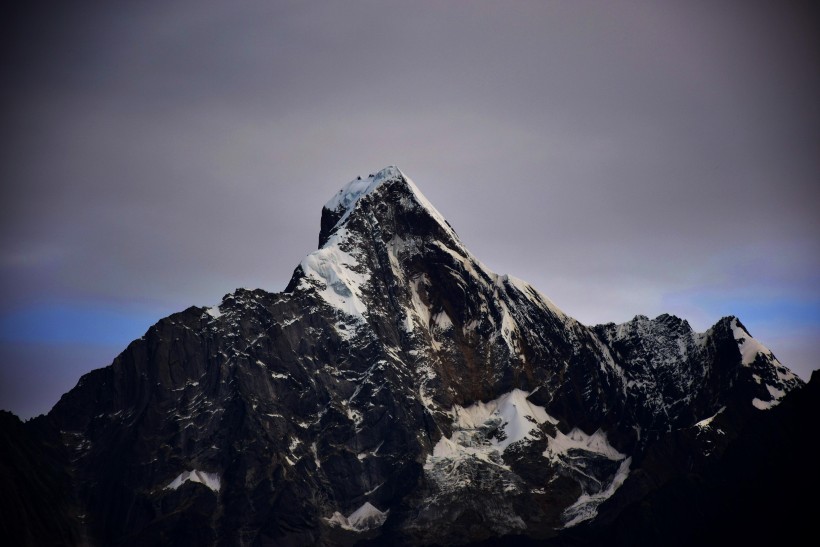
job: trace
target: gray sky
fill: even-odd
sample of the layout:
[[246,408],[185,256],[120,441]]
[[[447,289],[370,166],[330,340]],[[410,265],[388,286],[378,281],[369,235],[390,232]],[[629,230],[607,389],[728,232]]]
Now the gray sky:
[[676,313],[703,331],[724,315],[737,314],[755,336],[805,379],[820,363],[815,343],[820,337],[820,67],[817,17],[807,2],[733,2],[229,2],[197,1],[28,5],[5,13],[0,162],[0,405],[26,417],[47,411],[83,372],[105,365],[158,318],[191,305],[213,304],[238,286],[281,291],[301,258],[316,247],[321,206],[345,182],[394,163],[407,173],[457,230],[465,244],[491,269],[530,281],[568,313],[586,323],[628,320],[636,314]]

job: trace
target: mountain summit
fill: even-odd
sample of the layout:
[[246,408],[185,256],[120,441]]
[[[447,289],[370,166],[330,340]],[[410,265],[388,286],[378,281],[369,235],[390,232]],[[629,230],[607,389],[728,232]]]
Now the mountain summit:
[[[106,367],[89,373],[44,416],[22,425],[4,417],[2,430],[16,450],[8,459],[6,529],[22,545],[53,541],[89,545],[349,545],[356,544],[453,545],[484,541],[593,541],[641,517],[646,510],[678,510],[658,493],[677,480],[716,470],[749,425],[782,414],[777,407],[803,384],[733,317],[724,318],[705,333],[695,333],[686,321],[669,315],[589,327],[569,317],[528,283],[489,270],[463,246],[453,228],[399,169],[390,167],[348,183],[323,206],[318,249],[301,261],[283,293],[239,289],[211,308],[192,307],[159,321]],[[649,542],[665,542],[663,529],[646,531]],[[637,537],[635,530],[622,537],[625,545]]]

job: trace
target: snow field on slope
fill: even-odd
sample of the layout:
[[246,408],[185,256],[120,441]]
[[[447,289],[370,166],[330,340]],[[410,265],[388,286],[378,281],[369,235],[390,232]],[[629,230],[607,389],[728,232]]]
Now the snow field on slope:
[[383,169],[371,177],[364,178],[360,177],[349,182],[334,195],[323,207],[329,210],[337,212],[341,209],[345,210],[344,214],[336,224],[342,224],[354,208],[359,199],[372,192],[385,181],[398,179],[404,176],[396,166],[390,166]]
[[491,444],[503,451],[511,444],[527,439],[534,439],[532,432],[538,429],[537,425],[545,422],[554,423],[558,422],[547,414],[544,408],[530,403],[527,399],[530,393],[516,389],[488,403],[478,402],[466,408],[456,405],[452,411],[455,419],[454,426],[458,429],[464,431],[474,430],[489,423],[494,418],[500,418],[503,432],[506,436],[504,440],[492,439]]
[[[781,387],[785,387],[796,378],[794,374],[783,366],[774,356],[770,350],[751,336],[745,329],[740,326],[736,318],[731,323],[732,332],[742,357],[742,366],[752,366],[759,355],[768,356],[778,381],[782,382]],[[757,398],[752,398],[751,405],[760,410],[768,410],[778,405],[786,394],[786,390],[777,388],[767,383],[765,385],[771,399],[767,401]],[[754,374],[754,380],[761,384],[761,376]]]
[[365,502],[362,506],[346,517],[339,512],[334,512],[333,516],[325,519],[330,525],[340,527],[344,529],[356,532],[361,532],[381,526],[387,518],[389,510],[383,512],[378,509],[369,502]]
[[768,355],[773,357],[770,351],[762,344],[755,339],[746,331],[738,325],[737,319],[733,319],[731,326],[734,338],[738,343],[739,348],[742,358],[742,365],[747,366],[754,362],[758,354]]
[[[530,394],[518,388],[498,398],[487,402],[478,402],[468,407],[457,405],[450,411],[453,421],[453,434],[448,438],[442,437],[434,448],[432,458],[456,458],[462,455],[491,451],[503,452],[512,444],[526,440],[536,440],[539,436],[539,425],[544,423],[557,424],[557,420],[549,415],[543,407],[533,404],[527,398]],[[553,459],[574,449],[595,453],[614,461],[623,460],[626,456],[610,445],[604,432],[599,429],[590,435],[577,428],[573,428],[567,435],[556,429],[555,437],[546,435],[548,447],[543,454],[546,458]],[[486,436],[484,432],[490,432],[496,428],[503,434]]]
[[623,460],[626,456],[618,451],[608,443],[606,434],[599,429],[590,436],[578,428],[575,428],[566,435],[557,430],[555,438],[548,436],[548,447],[543,456],[553,459],[562,454],[568,454],[570,450],[582,450],[599,454],[611,460],[616,461]]
[[[557,420],[549,415],[544,408],[528,401],[529,392],[516,389],[494,400],[476,403],[467,407],[457,405],[450,410],[454,432],[449,438],[443,437],[436,444],[424,467],[426,475],[444,490],[462,489],[470,485],[469,466],[461,465],[470,461],[493,466],[509,474],[512,470],[504,463],[503,455],[508,447],[518,442],[535,440],[541,435],[539,425],[544,423],[557,424]],[[580,453],[587,453],[621,463],[615,474],[604,483],[600,491],[588,492],[584,490],[576,501],[565,509],[563,517],[566,528],[594,518],[601,503],[613,495],[628,477],[632,460],[610,445],[604,432],[599,429],[590,435],[575,427],[567,435],[556,429],[554,436],[546,435],[547,447],[543,454],[554,466],[567,467]]]
[[358,260],[352,255],[342,250],[340,244],[348,238],[348,233],[344,229],[336,232],[328,240],[324,247],[315,251],[303,259],[301,266],[307,278],[313,281],[319,285],[318,293],[329,305],[358,320],[362,320],[366,307],[361,300],[361,288],[369,279],[369,275],[356,272],[355,268],[360,267]]

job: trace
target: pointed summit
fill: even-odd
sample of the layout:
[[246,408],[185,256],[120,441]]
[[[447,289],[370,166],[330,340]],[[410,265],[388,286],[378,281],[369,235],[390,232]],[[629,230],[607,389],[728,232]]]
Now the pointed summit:
[[395,166],[390,166],[366,177],[358,177],[345,185],[323,206],[318,249],[303,259],[285,291],[289,292],[298,288],[318,291],[324,301],[351,317],[363,319],[370,306],[364,304],[363,293],[380,293],[375,285],[390,278],[405,290],[408,281],[421,273],[417,271],[418,265],[429,262],[429,252],[446,253],[437,262],[458,257],[458,262],[468,264],[471,271],[479,271],[487,278],[492,275],[464,247],[449,224],[412,181]]
[[395,166],[388,166],[376,173],[364,178],[360,176],[348,183],[335,194],[324,206],[325,209],[334,212],[348,212],[353,208],[360,197],[369,193],[382,184],[386,182],[406,182],[406,178],[402,172]]
[[[413,181],[396,166],[388,166],[374,174],[352,180],[339,190],[323,207],[319,240],[319,248],[323,247],[332,233],[348,223],[349,219],[363,202],[383,204],[385,208],[393,210],[391,216],[395,218],[404,217],[404,213],[415,211],[413,225],[424,225],[428,222],[419,222],[423,216],[437,225],[454,241],[458,241],[458,237],[441,214],[420,191]],[[388,211],[384,210],[375,212],[371,210],[367,214],[377,221],[385,220],[381,214]],[[405,226],[411,228],[420,226]]]

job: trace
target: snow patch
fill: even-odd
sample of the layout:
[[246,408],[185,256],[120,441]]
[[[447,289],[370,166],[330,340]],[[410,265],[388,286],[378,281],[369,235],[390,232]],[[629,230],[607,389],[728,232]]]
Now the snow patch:
[[717,416],[726,410],[726,406],[723,406],[713,415],[696,423],[695,426],[701,429],[707,429],[711,427],[711,423]]
[[566,435],[560,432],[560,430],[556,431],[555,438],[548,437],[548,446],[544,453],[544,456],[551,459],[556,459],[560,455],[568,455],[571,450],[581,450],[598,454],[614,461],[623,460],[626,456],[618,451],[609,444],[606,434],[599,429],[595,431],[592,435],[588,435],[580,429],[574,428]]
[[311,444],[310,450],[314,458],[314,462],[317,468],[321,468],[321,462],[318,457],[317,444],[316,442],[315,442]]
[[[599,429],[590,436],[578,428],[574,428],[567,434],[563,434],[560,430],[556,430],[555,437],[547,437],[548,445],[543,456],[570,472],[591,479],[588,484],[581,479],[582,493],[574,503],[565,509],[562,518],[565,522],[564,527],[571,527],[595,517],[599,506],[613,495],[626,479],[630,471],[631,458],[619,452],[609,443],[605,432]],[[579,455],[586,452],[620,463],[618,470],[611,477],[596,477],[588,475],[583,465],[579,465]]]
[[760,410],[768,410],[778,405],[786,394],[786,391],[778,389],[768,384],[765,385],[771,398],[769,401],[764,401],[758,398],[754,398],[752,401],[753,406],[754,406]]
[[530,393],[518,389],[514,390],[496,399],[486,403],[478,402],[466,408],[456,405],[451,412],[454,419],[454,426],[461,431],[454,434],[471,432],[483,427],[499,425],[504,437],[491,439],[492,445],[504,450],[511,444],[527,439],[534,439],[533,432],[538,429],[538,424],[547,423],[558,423],[555,419],[549,416],[544,408],[530,403],[527,399]]
[[772,357],[771,351],[762,344],[756,340],[744,329],[738,323],[736,318],[732,320],[731,326],[734,338],[737,342],[742,358],[742,364],[745,366],[751,365],[755,360],[758,354],[763,354]]
[[183,483],[188,482],[200,483],[218,494],[221,488],[220,477],[217,473],[209,473],[197,470],[193,470],[191,471],[186,471],[181,473],[164,488],[175,490],[179,488]]
[[425,472],[447,489],[465,488],[472,480],[468,473],[464,477],[460,469],[462,462],[475,461],[509,472],[510,468],[503,461],[503,452],[514,443],[535,440],[540,433],[538,425],[546,422],[555,423],[554,419],[547,414],[544,408],[530,403],[527,399],[529,393],[516,389],[490,402],[478,402],[468,407],[456,405],[450,410],[453,426],[453,433],[449,438],[443,437],[434,446],[432,454],[428,455],[424,466]]
[[785,391],[776,388],[772,386],[767,384],[766,387],[771,396],[773,400],[778,400],[782,399],[785,395]]
[[516,323],[513,319],[511,314],[506,304],[502,299],[500,301],[502,312],[502,319],[500,331],[502,337],[512,353],[513,354],[519,354],[518,345],[513,335],[520,338],[520,334]]
[[289,450],[292,454],[301,443],[301,440],[295,437],[293,437],[289,445]]
[[796,379],[796,375],[784,367],[776,367],[776,372],[777,376],[780,381],[788,383],[792,382]]
[[346,517],[339,512],[334,512],[333,516],[324,519],[332,526],[336,526],[348,530],[356,532],[361,532],[380,527],[386,520],[389,514],[389,510],[383,512],[378,509],[369,502],[365,502],[362,506]]
[[763,401],[755,397],[752,401],[752,405],[756,408],[760,410],[768,410],[777,405],[780,401],[775,400],[771,401]]
[[[609,443],[605,432],[599,429],[590,435],[576,427],[566,435],[556,428],[554,434],[542,429],[541,424],[557,425],[558,421],[549,415],[544,408],[528,402],[529,392],[516,389],[489,402],[478,402],[468,407],[454,406],[450,412],[453,422],[453,433],[449,438],[443,437],[436,443],[424,466],[425,474],[444,491],[460,490],[471,487],[477,464],[485,466],[483,473],[496,473],[500,480],[506,481],[505,491],[515,491],[516,487],[513,470],[504,462],[504,453],[508,447],[517,443],[546,439],[547,447],[543,454],[558,473],[568,472],[582,484],[582,495],[564,511],[563,519],[567,528],[596,516],[598,507],[622,485],[629,473],[631,459],[617,450]],[[591,476],[583,461],[603,458],[614,462],[608,475]]]
[[217,306],[210,307],[205,310],[208,315],[215,319],[220,317],[224,314],[220,311],[219,305],[215,305]]
[[343,340],[347,341],[351,339],[355,330],[346,323],[341,320],[333,325],[334,330],[339,336]]
[[599,506],[613,495],[618,488],[622,485],[629,475],[632,458],[628,457],[622,461],[613,479],[607,488],[600,492],[593,494],[582,493],[576,501],[563,512],[562,517],[565,521],[564,528],[569,528],[595,517]]
[[453,325],[452,321],[446,311],[442,310],[442,311],[434,315],[432,319],[437,328],[442,331],[445,331],[452,327]]
[[404,181],[411,192],[417,204],[426,211],[454,240],[458,241],[457,236],[441,214],[426,198],[411,179],[405,175],[395,166],[388,166],[373,175],[366,178],[360,177],[349,182],[332,197],[324,206],[328,210],[336,212],[345,211],[335,226],[340,226],[344,223],[355,208],[358,201],[363,197],[371,193],[384,184],[391,181]]
[[[427,284],[428,282],[427,276],[423,274],[423,275],[411,280],[410,289],[411,303],[421,324],[425,328],[429,328],[430,324],[430,310],[421,298],[419,289],[422,284]],[[413,324],[408,313],[408,323]],[[407,331],[410,332],[412,328]]]
[[348,401],[343,401],[342,404],[343,409],[347,417],[354,425],[357,429],[361,425],[363,421],[363,417],[361,412],[351,407]]
[[350,212],[354,209],[357,202],[364,196],[372,192],[383,183],[390,180],[395,180],[403,178],[407,180],[398,168],[394,166],[388,166],[371,177],[364,178],[360,177],[349,182],[332,197],[324,206],[327,210],[337,212],[341,209],[345,209],[345,213],[337,223],[338,225],[345,221]]
[[369,279],[369,275],[356,271],[360,266],[356,258],[352,255],[342,250],[341,245],[342,241],[347,238],[347,231],[343,229],[333,234],[322,248],[305,257],[300,265],[306,277],[317,288],[320,295],[327,303],[351,317],[363,321],[363,314],[367,310],[361,299],[361,288]]

